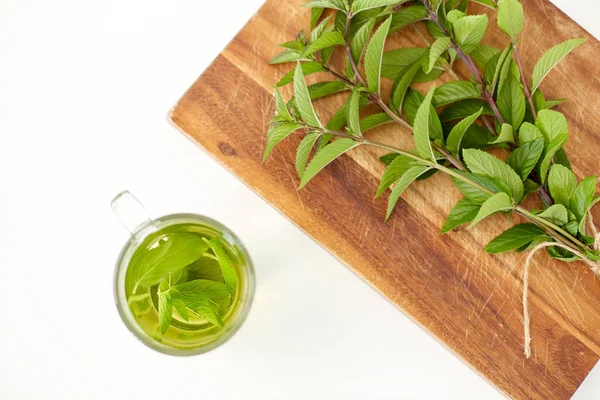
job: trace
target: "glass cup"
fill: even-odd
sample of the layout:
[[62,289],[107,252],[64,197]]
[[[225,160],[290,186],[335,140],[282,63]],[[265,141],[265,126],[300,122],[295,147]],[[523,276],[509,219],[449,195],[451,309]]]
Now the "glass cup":
[[[146,209],[130,192],[124,191],[116,196],[111,203],[112,209],[131,235],[117,259],[114,282],[114,291],[117,308],[122,319],[129,330],[148,347],[166,354],[181,356],[195,355],[207,352],[226,342],[240,327],[249,313],[255,290],[255,278],[254,269],[248,252],[238,237],[226,227],[218,222],[204,216],[193,214],[172,214],[155,219],[151,219]],[[173,319],[169,328],[173,331],[161,338],[154,337],[148,333],[148,324],[157,323],[156,311],[158,302],[152,296],[148,296],[149,312],[146,317],[136,317],[126,295],[126,275],[132,257],[140,245],[153,233],[170,229],[177,229],[180,225],[194,233],[200,233],[209,237],[220,236],[223,242],[224,247],[240,261],[235,268],[237,275],[237,289],[226,314],[222,317],[223,323],[222,327],[206,323]]]

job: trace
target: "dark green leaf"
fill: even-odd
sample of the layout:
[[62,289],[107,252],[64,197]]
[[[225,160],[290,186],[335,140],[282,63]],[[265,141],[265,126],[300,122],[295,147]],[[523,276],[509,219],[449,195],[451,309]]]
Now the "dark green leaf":
[[481,94],[480,90],[471,82],[467,81],[452,81],[436,88],[433,97],[433,103],[435,107],[439,107],[448,104],[462,100],[480,98]]
[[544,235],[544,231],[540,228],[533,224],[520,224],[510,228],[489,242],[485,249],[487,253],[496,254],[518,249],[529,244],[538,237]]
[[494,115],[490,106],[484,100],[468,99],[451,104],[440,113],[440,120],[444,123],[455,120],[464,119],[482,109],[482,115]]
[[458,202],[456,204],[450,212],[447,218],[441,231],[441,233],[445,233],[457,227],[458,226],[471,221],[475,218],[481,206],[481,205],[476,203],[472,201],[467,198],[463,198]]
[[535,139],[537,140],[522,143],[517,149],[512,152],[506,160],[507,164],[518,173],[523,181],[527,178],[538,162],[544,149],[544,144],[542,139]]

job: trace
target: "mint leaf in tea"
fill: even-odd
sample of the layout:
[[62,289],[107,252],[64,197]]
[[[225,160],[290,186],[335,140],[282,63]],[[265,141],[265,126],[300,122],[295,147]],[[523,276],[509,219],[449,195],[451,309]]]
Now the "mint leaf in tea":
[[152,338],[174,347],[197,346],[204,336],[211,337],[224,326],[229,315],[239,306],[238,289],[240,268],[245,264],[240,252],[218,232],[198,224],[185,223],[170,226],[149,235],[137,249],[129,262],[125,280],[127,303],[138,325]]

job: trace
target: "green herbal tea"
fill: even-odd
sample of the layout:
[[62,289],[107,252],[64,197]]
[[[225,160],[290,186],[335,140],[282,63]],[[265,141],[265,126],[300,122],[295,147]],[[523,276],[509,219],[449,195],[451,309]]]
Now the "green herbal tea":
[[246,264],[241,252],[225,235],[211,227],[192,223],[183,223],[166,227],[149,235],[137,249],[133,255],[127,269],[125,284],[128,305],[138,325],[150,336],[156,340],[175,348],[195,348],[211,343],[219,337],[219,333],[240,305],[241,268]]

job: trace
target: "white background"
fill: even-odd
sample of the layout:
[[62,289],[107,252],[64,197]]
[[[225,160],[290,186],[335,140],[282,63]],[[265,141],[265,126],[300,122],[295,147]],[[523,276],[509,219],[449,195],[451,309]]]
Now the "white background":
[[[261,0],[208,1],[204,0],[86,0],[0,0],[0,295],[0,399],[175,399],[187,397],[197,399],[501,399],[502,395],[278,213],[173,128],[164,118],[169,109],[261,4]],[[180,359],[159,354],[141,345],[124,327],[114,306],[112,284],[114,263],[127,234],[109,209],[110,198],[125,188],[135,193],[155,216],[175,212],[203,213],[225,223],[244,240],[256,264],[258,284],[254,306],[246,323],[230,343],[206,355]],[[555,2],[596,36],[600,36],[597,6],[593,0],[564,0]],[[600,367],[596,368],[574,399],[595,399],[600,388]]]

